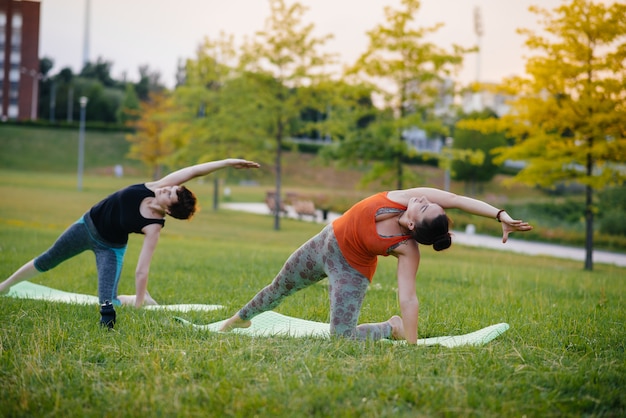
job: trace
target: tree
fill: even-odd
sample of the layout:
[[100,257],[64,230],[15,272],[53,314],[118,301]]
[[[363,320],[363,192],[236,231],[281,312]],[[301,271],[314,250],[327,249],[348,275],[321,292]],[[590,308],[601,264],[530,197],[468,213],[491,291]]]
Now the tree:
[[137,95],[136,90],[131,83],[127,83],[125,91],[124,97],[117,111],[117,120],[121,123],[125,125],[131,123],[131,124],[135,121],[140,117],[139,113],[140,109],[140,101]]
[[113,63],[100,57],[99,57],[95,63],[90,62],[86,63],[81,71],[80,76],[85,78],[98,80],[105,87],[114,87],[120,85],[112,78],[110,74]]
[[[427,41],[425,37],[443,27],[441,23],[428,27],[413,28],[412,25],[420,6],[420,0],[401,0],[401,10],[395,10],[390,7],[385,8],[386,22],[368,32],[369,44],[367,51],[360,56],[354,66],[350,69],[349,74],[363,75],[376,84],[378,93],[384,104],[391,112],[392,120],[386,119],[379,120],[385,127],[372,127],[375,131],[371,139],[380,142],[376,153],[365,152],[361,157],[369,160],[374,159],[379,160],[377,167],[381,174],[390,173],[397,178],[397,188],[402,188],[406,175],[403,169],[404,160],[415,152],[404,140],[403,132],[412,127],[417,126],[432,134],[447,136],[447,129],[434,113],[435,107],[442,97],[453,93],[446,81],[462,64],[463,54],[474,50],[454,45],[450,52]],[[380,160],[380,149],[384,149],[385,160]],[[385,131],[387,136],[377,136]]]
[[[275,207],[280,208],[281,178],[281,155],[285,140],[292,135],[295,121],[300,119],[300,111],[306,106],[300,101],[305,87],[313,85],[324,77],[323,68],[332,61],[332,56],[318,52],[318,48],[328,40],[330,36],[317,38],[312,36],[314,26],[310,24],[302,26],[302,16],[307,9],[297,2],[288,7],[283,0],[270,0],[271,14],[265,25],[265,29],[256,33],[254,40],[245,44],[241,64],[244,86],[251,92],[246,109],[252,111],[246,115],[256,128],[260,138],[273,139],[275,148],[276,198]],[[280,229],[280,212],[276,211],[275,216],[274,229]]]
[[138,70],[140,78],[138,82],[135,85],[135,91],[140,100],[144,101],[149,100],[150,93],[158,93],[164,91],[164,86],[160,83],[161,74],[158,70],[152,71],[148,65],[141,65]]
[[[462,180],[466,182],[467,193],[471,195],[475,193],[475,187],[477,183],[485,183],[493,179],[499,169],[499,165],[493,162],[493,155],[491,151],[496,148],[506,145],[506,137],[501,133],[497,132],[485,134],[477,130],[472,130],[460,128],[454,129],[454,137],[453,148],[459,150],[470,150],[479,152],[483,157],[482,163],[477,165],[475,161],[460,158],[454,159],[451,164],[451,168],[452,178],[456,180]],[[462,118],[480,118],[497,117],[493,111],[485,111],[478,114],[472,114],[463,116]]]
[[513,146],[499,149],[498,162],[509,160],[523,160],[528,164],[513,179],[527,184],[553,187],[558,184],[576,182],[585,186],[585,200],[586,248],[585,269],[592,270],[594,204],[593,199],[594,191],[615,184],[623,184],[625,177],[622,167],[626,159],[626,22],[626,5],[597,3],[587,0],[573,0],[550,11],[537,7],[530,7],[531,11],[540,16],[546,34],[542,35],[526,30],[518,30],[527,37],[525,45],[537,54],[527,60],[525,77],[515,77],[505,81],[504,88],[518,97],[511,103],[511,113],[500,119],[468,122],[463,126],[488,132],[498,130],[517,140]]
[[74,100],[74,75],[70,67],[65,67],[54,77],[54,81],[56,84],[56,112],[55,116],[57,119],[70,121],[74,120],[73,110]]
[[222,34],[216,39],[205,38],[199,47],[195,58],[186,61],[184,75],[180,76],[181,83],[174,92],[173,97],[175,111],[170,115],[169,122],[176,130],[183,146],[177,155],[178,159],[184,160],[188,163],[193,160],[219,159],[226,155],[241,155],[245,153],[246,158],[254,158],[253,154],[263,147],[254,128],[254,113],[255,109],[252,104],[257,102],[253,92],[247,87],[248,81],[237,69],[240,58],[234,46],[233,37]]
[[161,177],[163,166],[176,150],[176,143],[168,133],[167,124],[167,118],[172,109],[168,97],[164,94],[155,93],[150,96],[150,101],[140,103],[140,118],[134,122],[135,133],[127,135],[126,138],[131,144],[128,156],[143,162],[152,172],[152,176],[155,180]]
[[38,81],[39,85],[38,93],[39,97],[38,104],[38,112],[39,118],[50,118],[50,120],[54,120],[54,110],[55,102],[54,104],[55,96],[55,83],[52,77],[48,76],[50,71],[54,65],[54,60],[48,57],[44,57],[39,60],[39,72],[41,76],[40,80]]

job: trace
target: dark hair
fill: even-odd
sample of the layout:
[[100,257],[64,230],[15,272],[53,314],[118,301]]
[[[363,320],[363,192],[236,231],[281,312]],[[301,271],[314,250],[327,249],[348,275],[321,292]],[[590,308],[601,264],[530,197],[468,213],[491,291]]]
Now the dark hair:
[[451,244],[451,236],[449,232],[449,226],[450,220],[445,214],[441,214],[430,221],[425,221],[415,227],[412,233],[413,238],[419,243],[425,245],[433,245],[433,250],[440,251],[449,248]]
[[196,211],[196,206],[197,200],[194,194],[184,186],[180,186],[176,191],[178,198],[178,202],[174,204],[169,207],[169,215],[175,218],[180,219],[190,219]]

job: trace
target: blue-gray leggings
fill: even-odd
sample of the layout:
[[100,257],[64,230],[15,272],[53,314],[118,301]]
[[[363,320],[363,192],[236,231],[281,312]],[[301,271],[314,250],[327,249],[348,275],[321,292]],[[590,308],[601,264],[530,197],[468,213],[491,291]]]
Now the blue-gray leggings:
[[272,283],[263,289],[239,311],[239,316],[246,321],[261,313],[272,309],[279,305],[284,298],[327,277],[329,278],[330,320],[330,334],[362,340],[368,339],[375,340],[391,337],[392,328],[388,322],[357,325],[358,317],[369,282],[367,278],[347,263],[338,246],[332,226],[328,225],[318,234],[304,244],[290,256]]
[[108,242],[99,235],[88,213],[67,229],[46,252],[34,259],[34,266],[40,273],[50,270],[66,260],[87,250],[93,251],[95,255],[98,273],[98,296],[101,304],[107,300],[117,305],[121,304],[117,298],[117,290],[126,248],[125,244],[113,244]]

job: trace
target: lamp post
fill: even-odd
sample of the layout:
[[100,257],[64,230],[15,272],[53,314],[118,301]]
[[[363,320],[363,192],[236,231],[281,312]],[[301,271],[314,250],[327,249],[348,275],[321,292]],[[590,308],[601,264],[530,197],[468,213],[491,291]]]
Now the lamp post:
[[39,80],[43,78],[42,74],[35,70],[22,67],[20,71],[22,74],[26,74],[32,77],[32,86],[31,109],[31,120],[35,121],[37,117],[38,99],[38,90]]
[[82,192],[82,183],[84,160],[84,149],[85,121],[86,107],[88,100],[88,98],[82,95],[79,100],[80,106],[80,113],[79,136],[78,159],[78,190]]

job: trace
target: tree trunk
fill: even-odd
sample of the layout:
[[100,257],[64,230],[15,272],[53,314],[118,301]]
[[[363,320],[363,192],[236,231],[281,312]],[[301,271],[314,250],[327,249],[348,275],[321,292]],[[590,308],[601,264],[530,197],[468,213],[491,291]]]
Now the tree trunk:
[[[586,252],[584,269],[589,271],[593,270],[593,259],[592,261],[593,254],[593,189],[591,185],[586,185],[585,217],[586,223],[586,233],[585,248]],[[587,176],[592,176],[593,162],[590,151],[587,155]]]
[[275,188],[276,186],[275,201],[274,226],[274,230],[280,230],[281,187],[281,175],[282,139],[282,122],[279,120],[278,125],[276,140],[277,145],[275,166],[276,168],[276,181]]

